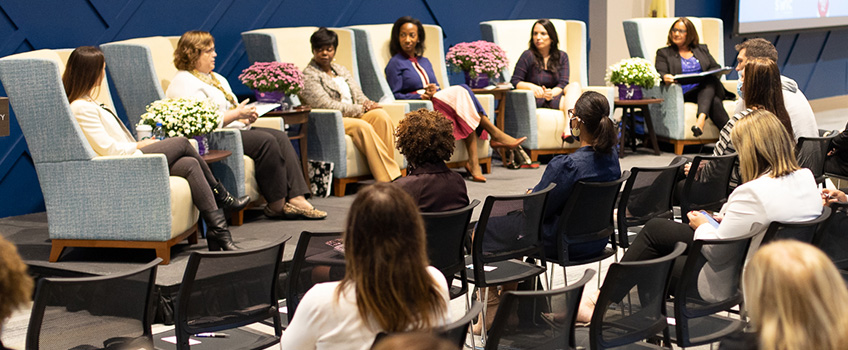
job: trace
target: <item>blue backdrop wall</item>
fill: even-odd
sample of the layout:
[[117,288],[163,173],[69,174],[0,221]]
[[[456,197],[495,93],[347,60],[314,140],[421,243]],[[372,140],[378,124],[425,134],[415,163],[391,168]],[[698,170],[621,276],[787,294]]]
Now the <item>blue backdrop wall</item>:
[[[160,35],[179,35],[187,30],[196,29],[210,31],[216,38],[218,71],[229,79],[237,94],[248,94],[247,89],[237,82],[236,75],[249,64],[239,35],[242,31],[267,27],[318,26],[338,27],[357,24],[390,23],[400,16],[409,15],[419,18],[423,23],[442,25],[447,46],[460,42],[480,39],[479,22],[487,20],[549,17],[590,21],[587,0],[337,0],[315,1],[293,0],[184,0],[180,1],[146,0],[111,1],[107,0],[4,0],[0,5],[0,57],[29,50],[47,48],[63,48],[99,44],[136,37]],[[797,80],[810,98],[816,98],[847,94],[848,54],[836,45],[848,36],[848,31],[838,31],[767,37],[776,42],[781,55],[781,71]],[[0,217],[43,211],[44,206],[33,163],[13,114],[11,121],[11,136],[0,137]],[[720,17],[724,19],[728,35],[725,62],[736,62],[732,46],[742,39],[730,37],[734,0],[712,0],[698,1],[677,0],[675,6],[677,15]],[[96,179],[72,179],[69,183],[76,181],[96,181]],[[6,95],[0,87],[0,96]]]

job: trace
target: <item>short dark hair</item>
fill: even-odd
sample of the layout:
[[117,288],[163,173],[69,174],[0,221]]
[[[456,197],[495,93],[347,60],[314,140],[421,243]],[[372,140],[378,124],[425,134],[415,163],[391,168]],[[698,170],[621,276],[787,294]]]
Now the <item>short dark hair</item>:
[[672,40],[672,31],[674,27],[678,22],[682,22],[685,26],[687,31],[686,42],[689,48],[693,49],[699,46],[699,36],[697,30],[692,22],[686,17],[680,17],[673,23],[669,30],[667,40],[667,45],[671,46],[676,47]]
[[392,56],[403,51],[400,45],[399,40],[400,28],[407,23],[412,23],[417,26],[418,42],[415,49],[416,56],[420,56],[423,55],[425,49],[424,45],[425,37],[425,33],[423,25],[419,20],[409,16],[405,16],[397,19],[394,23],[391,31],[390,48],[390,53]]
[[414,166],[426,164],[443,162],[449,160],[454,151],[455,143],[452,123],[440,112],[422,109],[407,113],[404,119],[400,121],[396,134],[397,139],[396,145],[400,153],[404,155],[409,163]]
[[325,27],[320,27],[317,31],[313,33],[310,39],[311,46],[313,51],[327,46],[331,46],[336,50],[338,46],[338,35],[334,32],[330,30]]
[[746,50],[745,56],[747,59],[758,58],[765,58],[777,62],[778,58],[778,52],[772,43],[765,39],[761,38],[752,38],[736,45],[734,49],[738,52],[744,49]]
[[582,125],[588,132],[594,136],[593,149],[597,152],[607,154],[611,152],[614,145],[617,144],[617,133],[614,125],[612,121],[609,117],[610,112],[609,101],[606,96],[594,91],[585,91],[575,103],[574,114],[580,118]]

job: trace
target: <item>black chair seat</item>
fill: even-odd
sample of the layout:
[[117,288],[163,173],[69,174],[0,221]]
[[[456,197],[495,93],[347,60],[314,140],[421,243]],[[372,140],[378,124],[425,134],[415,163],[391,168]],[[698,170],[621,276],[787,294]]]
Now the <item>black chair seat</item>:
[[616,249],[612,247],[606,247],[601,251],[596,254],[577,260],[572,260],[565,262],[557,262],[564,266],[575,266],[600,261],[612,256],[616,253]]
[[[546,271],[544,267],[534,264],[514,259],[496,262],[485,265],[496,268],[490,271],[484,271],[485,277],[485,281],[487,285],[497,285],[524,280],[531,277],[537,276]],[[470,283],[477,284],[474,278],[473,268],[467,268],[468,279]],[[472,263],[472,257],[468,256],[465,261],[470,265]]]
[[[735,332],[739,331],[745,327],[745,323],[739,319],[716,315],[712,315],[709,317],[705,317],[691,320],[689,323],[689,341],[693,344],[704,344],[712,342],[716,339],[720,339]],[[678,343],[677,335],[675,325],[670,324],[669,328],[671,342]]]

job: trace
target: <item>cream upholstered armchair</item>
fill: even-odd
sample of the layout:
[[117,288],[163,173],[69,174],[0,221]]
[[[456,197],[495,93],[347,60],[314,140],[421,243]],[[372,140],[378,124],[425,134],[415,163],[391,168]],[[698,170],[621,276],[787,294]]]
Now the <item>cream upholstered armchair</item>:
[[[309,158],[334,163],[333,178],[333,190],[336,196],[344,196],[346,184],[366,180],[372,178],[368,164],[363,153],[355,147],[350,136],[345,135],[341,111],[326,109],[312,109],[309,120],[308,139]],[[310,37],[319,27],[291,27],[289,28],[267,28],[243,32],[242,36],[250,62],[261,62],[276,61],[293,63],[302,70],[307,66],[312,58]],[[358,75],[356,53],[354,49],[355,39],[351,30],[342,28],[330,28],[339,36],[339,45],[336,51],[335,62],[347,68],[358,81]],[[383,108],[389,115],[396,126],[409,110],[408,105],[392,103],[382,103]],[[403,156],[396,151],[394,160],[405,169]]]
[[[646,97],[656,97],[665,99],[661,105],[650,105],[655,131],[659,139],[673,143],[675,154],[682,154],[684,146],[714,142],[718,140],[719,130],[708,117],[702,136],[696,138],[690,131],[696,120],[697,108],[696,103],[684,103],[682,90],[679,84],[664,85],[645,90]],[[642,57],[653,63],[658,49],[667,46],[667,37],[669,29],[677,18],[634,18],[623,22],[626,39],[631,57]],[[688,17],[697,29],[701,43],[706,44],[718,64],[724,67],[724,40],[723,23],[721,19]],[[733,114],[735,107],[735,102],[726,100],[723,105],[729,116]],[[727,81],[722,78],[726,89],[735,93],[736,81]]]
[[[173,62],[173,54],[178,37],[165,37],[158,36],[132,39],[100,45],[105,56],[108,70],[122,102],[131,125],[136,125],[150,102],[165,98],[164,93],[177,70]],[[232,155],[219,162],[210,164],[213,173],[232,195],[238,197],[248,195],[252,203],[249,207],[261,200],[255,176],[254,161],[249,157],[244,155],[240,133],[236,130],[220,129],[212,133],[209,139],[211,148],[231,151]],[[231,225],[241,225],[243,221],[243,210],[232,214]],[[274,118],[277,130],[282,128],[282,118]]]
[[[523,146],[528,149],[531,159],[535,161],[539,155],[565,153],[572,152],[578,148],[579,142],[563,143],[561,136],[568,126],[561,110],[536,107],[533,93],[527,90],[513,90],[507,94],[506,104],[505,131],[516,137],[525,136],[529,137]],[[556,29],[559,40],[559,50],[567,52],[569,60],[569,82],[577,82],[581,84],[583,91],[596,91],[608,97],[611,111],[613,106],[614,91],[611,87],[601,86],[588,86],[587,63],[587,38],[586,25],[583,21],[551,19]],[[515,64],[523,52],[528,49],[528,42],[535,19],[526,19],[522,20],[502,20],[481,22],[480,27],[483,40],[492,42],[500,46],[507,54],[509,65],[502,72],[503,80],[508,82],[511,78]]]
[[[358,65],[360,81],[364,92],[370,99],[385,103],[390,101],[407,104],[413,111],[422,108],[433,110],[432,102],[423,100],[396,100],[385,79],[385,68],[391,58],[389,47],[390,43],[392,24],[376,24],[374,25],[360,25],[347,27],[353,31],[356,37],[356,54]],[[448,88],[449,84],[446,68],[442,29],[438,26],[424,24],[426,49],[424,55],[432,64],[439,86]],[[457,140],[455,144],[455,151],[448,163],[449,167],[461,167],[467,162],[468,156],[463,140]],[[484,173],[491,173],[491,150],[488,141],[478,142],[478,149],[479,161]],[[490,95],[476,95],[489,117],[494,121],[494,98]]]
[[[39,50],[10,56],[0,59],[0,78],[10,98],[11,104],[26,140],[32,156],[47,209],[49,235],[52,247],[49,260],[53,262],[57,261],[65,247],[106,247],[154,249],[165,265],[170,261],[170,247],[186,239],[191,243],[197,243],[197,222],[199,213],[192,201],[188,183],[184,178],[169,176],[169,169],[164,155],[156,154],[133,156],[98,156],[89,145],[71,111],[60,77],[70,50]],[[112,102],[108,86],[103,84],[99,98],[100,102]]]

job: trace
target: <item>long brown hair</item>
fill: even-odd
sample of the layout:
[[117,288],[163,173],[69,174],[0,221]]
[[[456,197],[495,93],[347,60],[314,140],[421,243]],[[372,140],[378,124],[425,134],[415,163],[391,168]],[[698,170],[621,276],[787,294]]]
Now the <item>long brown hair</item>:
[[533,34],[536,24],[540,24],[547,31],[551,44],[549,50],[549,55],[547,70],[554,72],[555,81],[559,79],[559,64],[561,53],[558,48],[559,38],[553,23],[548,19],[540,19],[535,22],[531,28],[531,37],[529,43],[529,50],[533,53],[536,66],[541,70],[545,70],[544,58],[535,46],[533,38]]
[[105,59],[103,53],[97,48],[93,46],[82,46],[75,49],[70,55],[62,79],[66,94],[67,94],[70,103],[92,92],[95,87],[99,87],[103,77],[103,70],[105,66]]
[[763,108],[773,113],[790,134],[794,136],[794,133],[788,112],[785,107],[779,70],[775,61],[765,58],[752,58],[747,61],[745,66],[743,83],[744,91],[744,98],[746,106],[751,107]]
[[672,33],[674,27],[678,22],[682,22],[685,26],[687,32],[685,44],[687,45],[690,50],[695,48],[699,46],[699,36],[695,27],[693,23],[686,17],[680,17],[673,23],[669,30],[667,40],[667,45],[679,49],[672,41],[673,34]]
[[390,333],[413,330],[427,330],[436,326],[438,321],[446,314],[447,306],[437,284],[427,271],[428,261],[423,221],[413,200],[402,188],[390,183],[378,183],[361,190],[352,204],[349,212],[343,237],[345,252],[346,272],[336,291],[336,299],[349,287],[353,287],[358,311],[363,320],[373,318],[382,330]]

